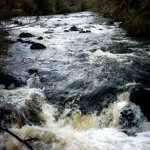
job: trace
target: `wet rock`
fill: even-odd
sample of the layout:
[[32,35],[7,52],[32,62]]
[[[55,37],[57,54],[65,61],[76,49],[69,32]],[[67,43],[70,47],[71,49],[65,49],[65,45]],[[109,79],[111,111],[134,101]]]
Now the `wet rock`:
[[86,33],[86,31],[82,30],[80,31],[78,32],[80,33]]
[[123,27],[124,23],[123,22],[119,23],[118,27],[119,26],[121,29]]
[[64,30],[64,32],[69,32],[69,30]]
[[92,31],[90,30],[86,30],[86,33],[90,33]]
[[9,32],[7,30],[3,30],[1,31],[0,32],[1,34],[5,36],[9,36]]
[[139,86],[140,87],[135,87],[131,92],[130,97],[130,101],[134,103],[139,106],[140,106],[141,110],[145,116],[146,116],[149,121],[150,119],[150,113],[149,109],[150,110],[149,106],[150,94],[150,89],[147,89],[143,87]]
[[43,40],[43,37],[41,36],[36,39],[40,40]]
[[79,29],[75,26],[73,26],[68,30],[73,31],[79,31]]
[[54,30],[52,29],[48,29],[48,30],[43,33],[47,33],[46,34],[54,33]]
[[37,73],[38,73],[38,69],[29,69],[28,72],[30,75]]
[[38,43],[33,43],[30,48],[31,49],[33,50],[38,49],[46,49],[46,46],[42,44]]
[[122,128],[126,128],[133,127],[137,124],[137,122],[134,110],[132,109],[130,105],[125,106],[123,109],[122,109],[120,113],[119,124],[120,124]]
[[99,114],[102,110],[102,109],[107,107],[112,103],[117,100],[116,94],[117,88],[113,85],[105,85],[101,87],[90,93],[86,95],[81,96],[80,101],[79,100],[78,104],[83,112],[93,112],[97,110]]
[[6,89],[14,88],[19,87],[23,85],[25,84],[23,83],[25,82],[21,81],[22,80],[8,73],[0,71],[0,84],[4,85]]
[[22,25],[22,22],[18,21],[19,20],[14,20],[14,24],[18,25]]
[[35,36],[30,33],[26,33],[24,32],[20,34],[19,37],[22,38],[28,38],[33,37]]
[[24,41],[20,38],[16,40],[19,42],[23,42]]
[[115,24],[114,23],[112,20],[110,20],[106,22],[105,25],[111,26]]

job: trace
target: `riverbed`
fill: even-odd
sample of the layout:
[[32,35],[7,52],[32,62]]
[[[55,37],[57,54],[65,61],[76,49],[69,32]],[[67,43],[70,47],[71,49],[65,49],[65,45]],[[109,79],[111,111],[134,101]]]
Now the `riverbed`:
[[[16,88],[13,83],[6,90],[5,86],[1,86],[0,97],[1,107],[6,108],[11,108],[10,114],[3,118],[0,125],[5,125],[22,138],[28,137],[37,138],[37,141],[31,141],[31,145],[36,149],[67,150],[124,150],[130,149],[141,150],[146,150],[150,149],[150,123],[142,108],[131,101],[131,94],[134,89],[139,87],[149,91],[150,75],[150,41],[142,39],[136,39],[128,35],[125,30],[121,28],[119,22],[110,22],[107,18],[98,17],[95,13],[89,12],[82,12],[78,13],[47,16],[41,16],[36,23],[28,23],[36,21],[37,17],[28,17],[14,18],[25,26],[18,27],[13,22],[7,26],[10,27],[10,34],[8,38],[15,42],[9,48],[6,55],[0,58],[0,67],[23,82],[21,86]],[[9,135],[5,133],[0,135],[0,149],[28,149]],[[39,43],[45,45],[47,49],[31,49],[32,43]],[[34,35],[28,38],[20,38],[19,36],[22,32]],[[76,28],[74,31],[72,27]]]

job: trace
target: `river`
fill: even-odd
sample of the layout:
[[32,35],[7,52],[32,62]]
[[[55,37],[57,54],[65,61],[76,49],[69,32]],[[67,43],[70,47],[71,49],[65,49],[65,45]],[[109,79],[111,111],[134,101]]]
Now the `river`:
[[[17,135],[23,139],[30,137],[38,139],[30,142],[34,149],[39,150],[125,150],[129,149],[142,150],[150,150],[150,125],[145,112],[137,105],[131,101],[131,93],[139,87],[149,91],[150,89],[150,42],[147,40],[139,40],[129,36],[120,26],[119,22],[110,23],[108,19],[100,17],[91,12],[80,12],[80,13],[46,16],[40,17],[37,22],[19,27],[12,23],[6,26],[11,27],[9,39],[16,41],[10,46],[5,56],[1,56],[0,61],[1,68],[22,81],[21,87],[16,87],[12,84],[6,88],[2,85],[0,91],[0,100],[1,104],[0,111],[1,114],[0,125],[8,128]],[[28,148],[7,133],[1,133],[0,138],[0,149],[17,150],[24,150]],[[24,24],[35,21],[38,17],[21,17],[16,19]],[[33,43],[40,43],[45,45],[46,49],[33,50],[30,48]],[[19,34],[23,32],[26,33],[32,33],[33,37],[19,39]],[[7,110],[7,115],[1,110]]]

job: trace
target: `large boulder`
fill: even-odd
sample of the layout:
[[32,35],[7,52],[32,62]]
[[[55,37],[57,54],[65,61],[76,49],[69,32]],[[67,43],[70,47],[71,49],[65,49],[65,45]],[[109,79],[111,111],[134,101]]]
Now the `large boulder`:
[[147,88],[141,87],[141,86],[139,87],[135,87],[131,92],[130,97],[130,101],[134,103],[139,106],[140,106],[141,110],[145,116],[146,116],[149,121],[150,119],[150,107],[149,102],[150,104],[150,90]]
[[0,72],[0,84],[5,86],[6,90],[7,89],[19,87],[25,84],[22,80],[8,73],[1,71]]
[[30,48],[31,49],[33,50],[38,49],[46,49],[46,46],[42,44],[38,43],[33,43]]
[[33,37],[35,36],[30,33],[27,33],[23,32],[18,36],[21,38],[28,38]]

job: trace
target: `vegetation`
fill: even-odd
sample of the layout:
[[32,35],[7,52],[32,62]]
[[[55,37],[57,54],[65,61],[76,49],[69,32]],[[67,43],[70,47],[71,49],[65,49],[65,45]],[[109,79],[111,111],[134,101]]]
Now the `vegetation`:
[[137,37],[150,37],[150,19],[149,21],[150,15],[150,0],[111,0],[97,0],[96,7],[97,8],[96,10],[105,17],[109,17],[115,19],[113,20],[122,21],[123,23],[123,27],[127,29],[128,32]]

